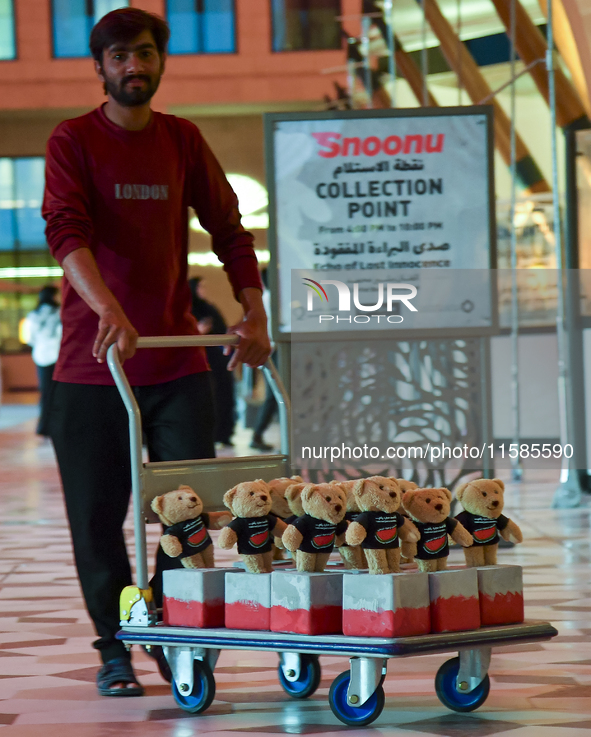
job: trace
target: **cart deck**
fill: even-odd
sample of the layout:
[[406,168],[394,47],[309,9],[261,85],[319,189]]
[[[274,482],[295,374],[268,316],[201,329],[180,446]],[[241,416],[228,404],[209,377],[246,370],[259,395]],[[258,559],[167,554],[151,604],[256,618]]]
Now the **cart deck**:
[[352,637],[341,635],[328,635],[316,636],[278,633],[274,632],[219,629],[198,630],[193,628],[175,627],[160,624],[149,627],[123,627],[117,638],[128,644],[175,646],[238,650],[257,650],[277,652],[294,652],[331,656],[390,658],[439,653],[451,652],[464,648],[497,647],[526,642],[536,642],[550,639],[559,633],[550,623],[533,621],[520,624],[478,628],[474,630],[395,638]]

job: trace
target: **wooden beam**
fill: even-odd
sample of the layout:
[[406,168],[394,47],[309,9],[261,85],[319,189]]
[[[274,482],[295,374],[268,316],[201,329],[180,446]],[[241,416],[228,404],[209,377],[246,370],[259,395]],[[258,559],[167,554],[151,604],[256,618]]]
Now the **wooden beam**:
[[[517,52],[524,63],[529,64],[534,61],[545,57],[547,49],[546,41],[541,32],[535,25],[526,11],[518,0],[492,0],[499,15],[509,34],[510,30],[510,17],[511,1],[515,2],[516,23],[515,44]],[[558,126],[563,127],[587,115],[576,91],[558,65],[555,72],[556,90],[556,115]],[[537,64],[529,72],[537,87],[548,104],[549,101],[548,74],[544,64]]]
[[[439,40],[441,49],[450,67],[457,75],[461,70],[462,83],[473,103],[477,104],[481,100],[492,96],[492,91],[482,74],[477,64],[466,47],[457,37],[451,25],[441,12],[435,0],[422,0],[428,22]],[[550,188],[521,137],[516,133],[516,155],[518,176],[523,186],[531,192],[549,192]],[[507,165],[510,165],[510,120],[498,102],[493,97],[495,142],[496,146]]]

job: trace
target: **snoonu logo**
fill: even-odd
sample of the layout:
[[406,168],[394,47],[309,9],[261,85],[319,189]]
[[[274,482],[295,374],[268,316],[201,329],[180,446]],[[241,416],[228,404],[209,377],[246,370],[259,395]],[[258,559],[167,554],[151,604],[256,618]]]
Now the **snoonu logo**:
[[[353,283],[353,304],[357,311],[368,313],[376,313],[385,307],[388,313],[393,313],[395,303],[397,308],[400,303],[413,313],[418,311],[411,301],[417,296],[417,289],[414,285],[406,283],[378,283],[377,303],[370,305],[361,304],[359,293],[359,283]],[[314,295],[318,296],[321,303],[329,303],[329,297],[323,285],[336,287],[338,295],[338,312],[351,313],[351,288],[343,282],[338,280],[323,280],[318,282],[308,278],[303,278],[303,283],[308,289],[306,310],[311,313],[314,309]],[[390,323],[403,323],[403,316],[397,313],[386,315],[382,314],[344,315],[319,315],[319,323],[332,321],[341,322],[370,323],[372,318],[377,319],[378,324],[383,317]]]
[[417,134],[400,136],[392,135],[382,139],[376,136],[370,136],[365,138],[355,137],[342,137],[341,133],[331,132],[311,133],[321,148],[317,154],[324,158],[333,158],[339,156],[374,156],[380,153],[390,156],[414,153],[418,154],[441,153],[444,147],[445,134],[429,134],[425,135]]

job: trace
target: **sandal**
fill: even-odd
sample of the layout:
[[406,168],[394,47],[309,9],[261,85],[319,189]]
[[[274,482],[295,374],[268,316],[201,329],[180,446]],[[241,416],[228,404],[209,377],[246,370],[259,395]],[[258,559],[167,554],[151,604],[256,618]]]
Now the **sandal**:
[[[97,688],[100,695],[105,696],[125,697],[140,696],[144,695],[144,689],[137,680],[134,673],[131,662],[128,658],[120,657],[109,661],[101,667],[97,674]],[[117,684],[132,684],[132,687],[118,688],[112,688]]]

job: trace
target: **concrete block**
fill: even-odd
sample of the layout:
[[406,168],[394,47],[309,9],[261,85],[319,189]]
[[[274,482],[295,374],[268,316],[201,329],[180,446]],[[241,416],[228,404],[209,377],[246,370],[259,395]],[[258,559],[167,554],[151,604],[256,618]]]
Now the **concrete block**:
[[270,630],[271,595],[271,573],[252,573],[237,571],[226,574],[225,587],[225,628],[247,630]]
[[451,631],[460,631],[480,628],[480,611],[478,591],[478,577],[476,568],[461,568],[429,573],[429,587],[431,606],[431,629],[432,633]]
[[224,627],[225,570],[220,568],[216,569],[183,569],[164,570],[163,575],[163,621],[166,625],[205,628]]
[[271,620],[270,630],[278,632],[285,632],[309,635],[338,634],[342,632],[342,573],[309,573],[293,571],[276,571],[271,574]]
[[343,634],[352,636],[373,637],[398,637],[428,634],[430,630],[430,607],[428,574],[419,572],[378,575],[345,573],[343,579]]
[[524,619],[524,608],[522,570],[521,566],[504,565],[477,567],[481,622],[482,626],[522,623]]

